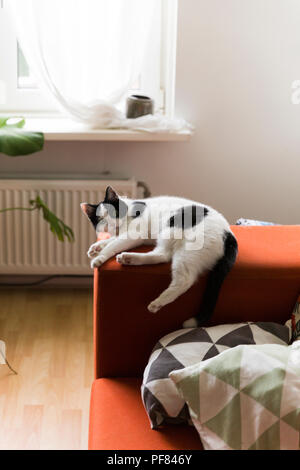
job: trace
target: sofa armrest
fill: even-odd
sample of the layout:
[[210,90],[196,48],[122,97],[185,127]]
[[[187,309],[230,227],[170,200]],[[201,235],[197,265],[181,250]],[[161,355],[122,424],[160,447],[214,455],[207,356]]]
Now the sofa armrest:
[[[165,264],[153,266],[121,266],[113,260],[110,260],[94,272],[94,305],[95,377],[136,377],[141,375],[151,351],[157,340],[169,332],[180,328],[184,320],[196,314],[200,300],[203,288],[199,289],[199,284],[193,287],[176,301],[155,314],[151,313],[147,310],[147,305],[159,295],[168,285],[171,279],[169,264]],[[201,283],[204,287],[205,280],[201,279]]]

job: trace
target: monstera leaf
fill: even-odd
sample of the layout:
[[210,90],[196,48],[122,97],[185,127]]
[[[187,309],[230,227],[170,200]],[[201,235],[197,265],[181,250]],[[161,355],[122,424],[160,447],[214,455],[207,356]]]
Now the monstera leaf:
[[16,207],[0,209],[0,213],[19,210],[24,211],[33,211],[37,210],[41,211],[44,219],[49,225],[51,231],[60,241],[64,242],[66,238],[70,242],[74,242],[74,234],[72,229],[68,226],[52,212],[41,198],[38,196],[29,202],[31,207]]
[[16,156],[27,155],[42,150],[44,143],[44,133],[27,131],[23,129],[26,121],[22,118],[13,119],[9,117],[0,117],[0,153],[3,153],[9,156]]
[[37,209],[42,211],[43,217],[45,221],[49,223],[50,229],[53,234],[61,241],[65,241],[65,237],[70,242],[74,241],[74,234],[71,228],[69,227],[60,219],[52,212],[50,210],[41,198],[38,195],[35,200],[29,200],[32,207],[31,211]]

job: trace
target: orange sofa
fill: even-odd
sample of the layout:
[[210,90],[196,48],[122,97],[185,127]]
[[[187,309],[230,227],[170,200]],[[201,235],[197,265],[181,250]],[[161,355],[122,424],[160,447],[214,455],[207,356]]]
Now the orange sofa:
[[[94,273],[94,333],[95,379],[92,387],[90,409],[89,449],[96,450],[190,450],[203,448],[197,433],[192,426],[166,426],[159,430],[152,430],[141,399],[140,388],[143,372],[152,349],[159,338],[173,330],[180,329],[183,321],[195,315],[198,310],[205,285],[205,277],[201,278],[189,291],[156,314],[149,313],[146,306],[170,283],[170,264],[146,266],[121,266],[112,258]],[[300,226],[258,226],[254,227],[232,226],[239,245],[239,254],[235,265],[223,285],[214,314],[209,325],[244,321],[272,321],[284,323],[289,317],[300,292]],[[143,247],[138,250],[148,250],[152,248]]]

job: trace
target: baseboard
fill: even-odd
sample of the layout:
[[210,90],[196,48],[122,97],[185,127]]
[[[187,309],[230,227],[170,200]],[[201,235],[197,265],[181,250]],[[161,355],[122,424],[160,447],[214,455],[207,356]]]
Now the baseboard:
[[93,284],[93,276],[81,276],[65,275],[61,276],[37,275],[0,275],[0,289],[21,287],[36,288],[91,288],[92,290]]

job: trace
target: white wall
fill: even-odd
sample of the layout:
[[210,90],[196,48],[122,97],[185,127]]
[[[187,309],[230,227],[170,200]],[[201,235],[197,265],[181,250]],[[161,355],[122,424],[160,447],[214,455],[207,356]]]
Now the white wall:
[[219,209],[232,222],[238,217],[250,217],[273,220],[282,223],[300,223],[300,105],[291,105],[291,83],[300,77],[300,0],[179,0],[178,49],[176,99],[177,114],[193,122],[197,131],[189,143],[47,143],[44,152],[29,157],[12,159],[1,157],[1,173],[47,172],[58,173],[87,173],[96,174],[106,169],[127,175],[133,175],[149,184],[154,194],[165,193],[181,195],[205,202]]

